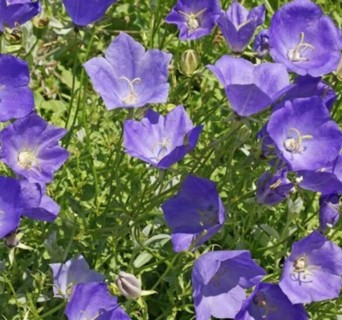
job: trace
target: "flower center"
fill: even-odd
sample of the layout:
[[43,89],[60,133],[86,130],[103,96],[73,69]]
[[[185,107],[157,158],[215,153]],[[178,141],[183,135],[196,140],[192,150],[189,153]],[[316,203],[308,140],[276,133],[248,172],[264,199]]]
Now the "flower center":
[[321,267],[312,265],[311,266],[308,264],[307,257],[304,255],[296,259],[293,264],[293,269],[291,275],[291,279],[300,283],[298,284],[304,283],[308,283],[312,281],[313,280],[307,280],[307,276],[309,276],[313,275],[312,271]]
[[218,210],[211,205],[209,205],[208,208],[207,208],[203,210],[198,210],[197,213],[199,214],[200,218],[200,225],[204,228],[210,227],[215,225],[218,224]]
[[198,18],[206,11],[206,8],[203,9],[196,13],[192,13],[192,12],[189,14],[183,11],[179,11],[179,13],[186,17],[187,21],[186,23],[188,28],[189,28],[189,31],[193,31],[197,30],[200,26],[200,22]]
[[290,132],[294,132],[295,137],[291,137],[287,138],[284,142],[284,146],[287,151],[291,153],[301,153],[305,151],[305,147],[303,145],[303,140],[308,140],[313,139],[313,135],[301,135],[300,131],[298,129],[294,128],[290,128],[288,132],[291,136]]
[[126,81],[129,87],[129,93],[123,99],[122,97],[122,101],[124,104],[131,105],[137,102],[137,95],[135,91],[134,85],[141,82],[141,78],[135,78],[132,80],[130,80],[126,77],[123,76],[118,79]]
[[282,182],[281,179],[278,179],[277,181],[269,186],[269,188],[273,190],[277,188],[281,185]]
[[23,150],[25,151],[20,151],[18,155],[18,164],[25,169],[30,169],[38,164],[38,161],[36,156],[34,152],[28,149]]
[[289,59],[293,62],[294,62],[308,61],[309,59],[308,58],[303,56],[308,49],[313,50],[316,48],[312,45],[308,43],[304,42],[304,34],[302,31],[300,34],[300,41],[295,48],[293,48],[289,49],[287,54]]
[[157,161],[159,161],[163,158],[171,151],[172,147],[170,140],[167,136],[166,138],[163,138],[163,140],[156,143],[154,145],[152,148],[152,151],[156,156]]

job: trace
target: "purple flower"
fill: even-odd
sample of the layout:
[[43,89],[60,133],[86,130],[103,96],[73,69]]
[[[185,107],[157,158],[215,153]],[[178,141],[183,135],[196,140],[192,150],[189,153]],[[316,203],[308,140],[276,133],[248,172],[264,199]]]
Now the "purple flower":
[[90,319],[107,320],[130,320],[130,317],[126,313],[119,305],[116,297],[110,295],[106,286],[104,283],[90,282],[92,283],[87,283],[77,284],[74,289],[71,297],[66,307],[65,312],[69,320],[86,320]]
[[336,194],[332,194],[334,195],[321,196],[319,201],[320,207],[319,219],[320,225],[320,230],[322,231],[326,231],[327,229],[332,227],[338,222],[339,218],[339,199],[340,197]]
[[80,26],[85,26],[98,20],[102,18],[109,7],[118,0],[86,0],[88,1],[80,0],[63,0],[64,5],[68,14],[71,18],[74,24]]
[[329,16],[324,15],[320,7],[314,3],[308,0],[296,0],[282,6],[274,15],[271,21],[270,30],[270,53],[274,60],[284,64],[289,70],[301,75],[309,74],[314,77],[330,73],[336,69],[341,57],[342,42],[341,33]]
[[234,251],[215,251],[206,253],[202,255],[195,261],[192,274],[193,295],[197,320],[208,320],[212,316],[218,318],[234,318],[237,313],[240,309],[243,301],[246,297],[245,289],[252,287],[258,283],[265,274],[265,271],[255,263],[252,259],[249,251],[243,250],[236,250]]
[[179,38],[182,40],[189,40],[198,39],[206,35],[210,34],[216,23],[217,18],[220,16],[221,11],[220,4],[218,0],[178,0],[178,1],[169,14],[166,18],[166,22],[170,24],[176,24],[180,31]]
[[288,169],[284,168],[276,172],[273,176],[270,172],[264,173],[257,182],[257,189],[256,194],[257,202],[261,204],[270,205],[275,205],[287,198],[290,192],[294,186],[287,178],[287,170]]
[[124,126],[124,144],[126,152],[132,156],[140,159],[161,169],[166,169],[183,158],[189,152],[193,150],[197,143],[200,134],[202,130],[202,126],[194,127],[183,106],[176,107],[165,117],[149,109],[141,122],[130,120],[125,121]]
[[20,195],[20,186],[18,180],[13,178],[5,177],[0,176],[0,191],[1,189],[0,198],[0,239],[6,236],[17,228],[19,224],[20,220],[20,214],[17,206]]
[[20,59],[10,55],[0,55],[0,121],[7,121],[13,118],[19,118],[24,117],[32,111],[34,107],[34,103],[33,94],[30,88],[28,87],[30,79],[29,70],[27,63]]
[[51,222],[55,220],[59,212],[60,208],[58,204],[56,203],[47,195],[45,193],[44,187],[37,183],[30,183],[24,179],[20,181],[21,191],[20,196],[21,194],[20,201],[21,215],[28,217],[35,220],[46,221]]
[[186,177],[178,194],[164,203],[162,207],[167,225],[171,228],[172,234],[171,239],[174,251],[177,252],[194,248],[204,243],[221,229],[225,221],[225,209],[217,191],[215,183],[209,180],[190,175]]
[[285,67],[280,64],[266,63],[255,65],[244,59],[225,55],[220,58],[215,65],[209,65],[207,66],[217,77],[224,87],[226,94],[231,106],[236,113],[241,116],[248,116],[262,111],[273,103],[283,92],[289,85],[289,77]]
[[282,99],[284,101],[288,100],[292,100],[296,98],[309,98],[313,96],[319,96],[323,101],[330,112],[336,99],[336,94],[332,87],[331,87],[323,81],[322,81],[320,77],[314,78],[308,75],[305,76],[299,76],[295,79],[294,86],[288,91],[286,93]]
[[61,128],[57,128],[49,124],[42,118],[35,114],[31,114],[25,118],[20,119],[11,124],[1,131],[0,136],[1,147],[0,154],[1,160],[6,164],[17,174],[25,178],[32,183],[47,183],[52,181],[54,172],[60,168],[62,164],[66,161],[69,155],[67,151],[58,145],[58,141],[66,134],[66,130]]
[[336,158],[339,153],[342,146],[342,134],[337,124],[331,118],[327,109],[322,101],[319,97],[296,99],[292,101],[286,101],[283,105],[273,112],[267,126],[267,131],[277,149],[278,155],[281,160],[285,161],[291,170],[316,170],[323,167]]
[[39,1],[27,0],[0,0],[0,31],[4,31],[5,26],[13,28],[18,24],[23,24],[31,19],[38,14],[41,10],[41,6]]
[[256,287],[251,295],[244,301],[241,309],[234,319],[237,320],[286,320],[304,320],[309,319],[303,305],[299,304],[293,305],[277,284],[263,283],[259,283]]
[[100,274],[90,269],[89,266],[82,255],[80,254],[75,257],[69,260],[65,264],[57,263],[49,264],[53,272],[54,285],[53,289],[54,293],[54,297],[64,298],[68,298],[71,294],[75,285],[80,283],[99,282],[104,282],[104,277]]
[[258,54],[256,55],[260,58],[263,58],[268,54],[269,50],[269,31],[268,29],[264,29],[259,32],[255,38],[253,46],[253,50]]
[[105,58],[101,57],[93,58],[85,63],[84,66],[91,80],[96,91],[100,94],[108,110],[121,107],[141,107],[147,104],[154,103],[166,103],[169,89],[168,78],[168,68],[172,55],[156,49],[145,51],[144,47],[128,35],[122,32],[111,44],[105,53]]
[[315,301],[338,298],[342,284],[342,249],[338,246],[324,237],[319,232],[315,231],[305,238],[293,244],[292,251],[289,257],[286,259],[282,276],[279,284],[282,290],[288,297],[293,304],[302,303],[309,303]]
[[224,37],[232,51],[237,52],[242,52],[249,43],[252,38],[255,31],[257,27],[263,23],[265,18],[265,5],[261,5],[256,7],[249,11],[235,0],[233,0],[230,6],[226,12],[222,12],[217,22],[220,29]]

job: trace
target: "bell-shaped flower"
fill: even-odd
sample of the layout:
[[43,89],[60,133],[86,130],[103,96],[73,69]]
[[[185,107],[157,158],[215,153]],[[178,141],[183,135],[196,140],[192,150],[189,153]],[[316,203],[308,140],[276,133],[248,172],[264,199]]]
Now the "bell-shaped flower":
[[281,160],[285,161],[290,169],[294,171],[301,170],[316,170],[321,168],[328,164],[336,158],[339,153],[342,146],[342,132],[336,123],[332,120],[328,111],[321,98],[316,97],[310,98],[301,98],[287,101],[273,112],[267,126],[267,131],[277,149],[278,156]]
[[86,0],[88,1],[80,0],[63,0],[64,5],[68,14],[71,18],[74,24],[78,26],[85,26],[98,20],[102,18],[105,14],[108,8],[113,4],[117,2],[117,0]]
[[296,77],[293,87],[290,88],[281,99],[284,101],[288,100],[292,100],[296,98],[309,98],[315,96],[319,96],[323,101],[330,112],[337,97],[335,92],[333,88],[323,81],[322,81],[320,77],[315,78],[308,75],[305,76],[300,76]]
[[10,55],[4,55],[0,54],[0,121],[7,121],[14,118],[21,118],[26,116],[34,109],[34,101],[33,94],[30,88],[28,87],[30,79],[29,70],[27,63],[20,59]]
[[102,320],[130,320],[130,318],[124,310],[119,305],[116,297],[112,296],[104,283],[91,282],[89,283],[81,283],[76,285],[65,309],[65,314],[69,320],[91,320],[95,319]]
[[293,304],[302,303],[310,303],[316,301],[320,301],[337,298],[339,296],[342,285],[342,249],[332,242],[328,240],[320,233],[316,231],[303,239],[293,244],[292,251],[290,255],[285,262],[282,276],[279,284],[282,290]]
[[37,183],[31,183],[24,179],[20,180],[21,193],[20,191],[20,212],[22,216],[25,216],[35,220],[51,222],[55,220],[59,212],[60,208],[58,204],[50,197],[45,193],[45,187]]
[[321,196],[319,201],[320,207],[319,217],[320,229],[321,231],[325,231],[329,228],[331,228],[338,222],[339,218],[339,213],[340,203],[339,205],[340,196],[336,194],[331,194],[333,195]]
[[105,57],[96,57],[91,59],[84,64],[85,69],[92,81],[94,88],[103,99],[108,110],[121,107],[141,107],[147,104],[156,103],[166,103],[169,91],[168,76],[168,68],[172,55],[157,49],[145,50],[141,44],[125,33],[121,32],[112,42],[105,53]]
[[288,74],[285,67],[281,64],[269,63],[263,63],[258,65],[254,65],[250,62],[242,58],[225,55],[218,60],[215,65],[209,65],[207,66],[217,77],[224,87],[228,99],[233,110],[240,116],[249,116],[262,111],[278,99],[287,89],[290,84]]
[[90,269],[88,264],[84,258],[81,254],[80,254],[64,263],[57,263],[49,264],[53,272],[53,276],[54,284],[53,289],[54,293],[54,297],[65,298],[69,298],[72,292],[75,285],[80,283],[99,282],[104,282],[104,277],[100,274]]
[[20,196],[20,188],[19,181],[13,178],[6,177],[0,176],[0,230],[0,239],[8,235],[18,227],[20,220],[20,213],[18,209],[18,203]]
[[302,304],[292,304],[286,295],[283,293],[278,284],[263,283],[259,283],[249,297],[244,301],[241,309],[234,319],[237,320],[301,320],[305,320],[309,319],[307,314]]
[[225,209],[217,191],[215,183],[209,180],[190,175],[186,177],[178,194],[164,203],[162,207],[167,225],[171,228],[171,239],[173,246],[175,252],[190,250],[201,245],[219,231],[222,227],[225,221]]
[[[14,28],[17,23],[21,25],[30,20],[35,16],[41,11],[41,5],[39,0],[36,1],[32,0],[0,0],[0,31],[4,31],[4,28],[7,27]],[[0,82],[0,89],[1,87],[1,80]]]
[[265,30],[261,30],[256,36],[254,40],[253,49],[256,53],[259,58],[264,58],[269,52],[269,30],[267,29],[263,29]]
[[230,6],[226,12],[222,12],[217,22],[220,29],[223,35],[229,46],[233,52],[242,52],[249,43],[252,38],[257,27],[263,23],[265,19],[265,5],[261,5],[256,7],[249,11],[235,0],[233,0]]
[[250,252],[245,250],[238,250],[230,251],[214,251],[203,254],[195,261],[192,273],[192,279],[193,293],[196,315],[196,320],[209,320],[212,316],[216,318],[234,318],[241,308],[242,304],[246,297],[246,289],[254,286],[258,284],[265,274],[265,272],[261,267],[257,265],[251,257]]
[[269,172],[264,173],[257,182],[256,198],[258,203],[268,205],[275,205],[286,199],[294,186],[287,177],[287,169],[283,168],[277,172],[273,175]]
[[169,15],[167,16],[165,21],[170,24],[176,24],[180,31],[179,38],[182,40],[191,40],[198,39],[206,35],[210,34],[216,23],[216,21],[220,15],[221,9],[219,0],[198,0],[194,1],[190,0],[178,0],[176,4],[172,9]]
[[270,36],[269,40],[270,46],[270,54],[275,61],[284,64],[289,70],[301,75],[309,74],[314,77],[321,76],[329,73],[335,71],[341,58],[342,39],[340,30],[335,26],[331,18],[323,14],[321,8],[314,3],[308,0],[296,0],[285,4],[276,12],[272,18],[270,26]]
[[68,152],[58,144],[59,140],[66,134],[66,130],[62,128],[57,128],[49,124],[39,116],[34,113],[26,117],[15,121],[0,132],[0,140],[1,144],[0,159],[12,169],[17,174],[25,178],[30,182],[44,184],[52,181],[54,172],[59,169],[69,156]]
[[173,164],[183,159],[186,154],[193,150],[197,143],[200,134],[202,130],[202,126],[194,127],[183,106],[176,107],[165,117],[149,109],[144,117],[140,122],[133,120],[127,120],[124,124],[124,144],[126,152],[132,156],[140,159],[152,165],[161,169],[167,169]]
[[317,170],[304,170],[296,171],[300,181],[299,186],[304,189],[309,190],[316,192],[320,192],[324,196],[326,196],[334,194],[338,194],[342,195],[342,155],[340,153],[334,161],[322,167]]

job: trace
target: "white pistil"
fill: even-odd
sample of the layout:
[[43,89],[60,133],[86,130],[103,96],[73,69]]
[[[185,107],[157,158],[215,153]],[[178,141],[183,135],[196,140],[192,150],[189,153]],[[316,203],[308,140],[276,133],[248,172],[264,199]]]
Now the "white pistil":
[[186,23],[189,29],[189,31],[193,31],[197,30],[200,26],[200,23],[198,19],[200,15],[202,15],[206,10],[206,8],[203,9],[196,13],[192,13],[192,12],[189,14],[183,11],[179,10],[178,12],[184,16],[186,17],[187,21]]
[[163,140],[154,144],[152,148],[152,152],[155,154],[156,154],[157,161],[160,161],[163,157],[167,155],[172,148],[172,146],[169,138],[167,137],[165,138],[163,138]]
[[314,46],[308,43],[304,42],[304,34],[302,31],[300,34],[300,41],[295,48],[289,49],[288,54],[287,54],[289,59],[293,62],[297,62],[308,61],[309,59],[305,57],[303,57],[303,55],[307,49],[314,50],[315,48]]
[[302,144],[303,142],[303,140],[308,140],[313,139],[313,136],[311,135],[301,135],[300,131],[298,129],[294,128],[290,128],[289,131],[290,133],[291,131],[293,132],[297,135],[296,136],[295,138],[287,138],[284,142],[284,146],[287,151],[293,153],[302,153],[304,150],[304,148]]
[[280,186],[282,182],[281,183],[281,179],[278,179],[277,181],[269,186],[270,189],[275,189]]
[[[295,276],[294,279],[295,281],[304,282],[302,281],[307,279],[305,278],[309,275],[313,275],[312,270],[318,269],[321,267],[317,266],[309,266],[307,259],[305,255],[303,255],[296,259],[293,264],[293,269],[291,274],[293,275],[297,274],[297,279]],[[305,281],[308,282],[312,282],[310,281]],[[302,278],[301,280],[301,276],[302,274]]]
[[132,104],[136,103],[137,99],[137,95],[135,91],[134,84],[141,82],[141,78],[135,78],[132,80],[131,80],[126,77],[123,76],[118,79],[126,81],[128,83],[129,89],[130,91],[126,97],[122,98],[122,102],[128,105],[132,105]]
[[38,165],[38,160],[35,153],[31,150],[27,148],[22,151],[19,152],[17,160],[18,161],[18,165],[24,168],[24,169],[28,169],[28,170],[37,165]]

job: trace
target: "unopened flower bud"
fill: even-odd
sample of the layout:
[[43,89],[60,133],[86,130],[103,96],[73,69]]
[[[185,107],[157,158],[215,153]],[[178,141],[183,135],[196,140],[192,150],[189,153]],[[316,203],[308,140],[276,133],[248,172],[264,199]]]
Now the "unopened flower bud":
[[131,299],[136,299],[140,297],[142,292],[141,287],[141,283],[134,275],[121,271],[120,270],[119,275],[115,283],[120,290],[120,291],[126,298]]
[[13,231],[13,232],[9,234],[6,238],[5,242],[7,246],[7,247],[12,248],[17,247],[19,243],[19,240],[16,234],[16,231]]
[[182,54],[181,59],[181,70],[185,75],[190,76],[195,72],[198,67],[199,63],[198,55],[197,54],[194,50],[190,49],[188,49]]
[[263,58],[268,54],[269,50],[269,31],[268,29],[264,29],[259,32],[255,38],[253,48],[259,58]]

